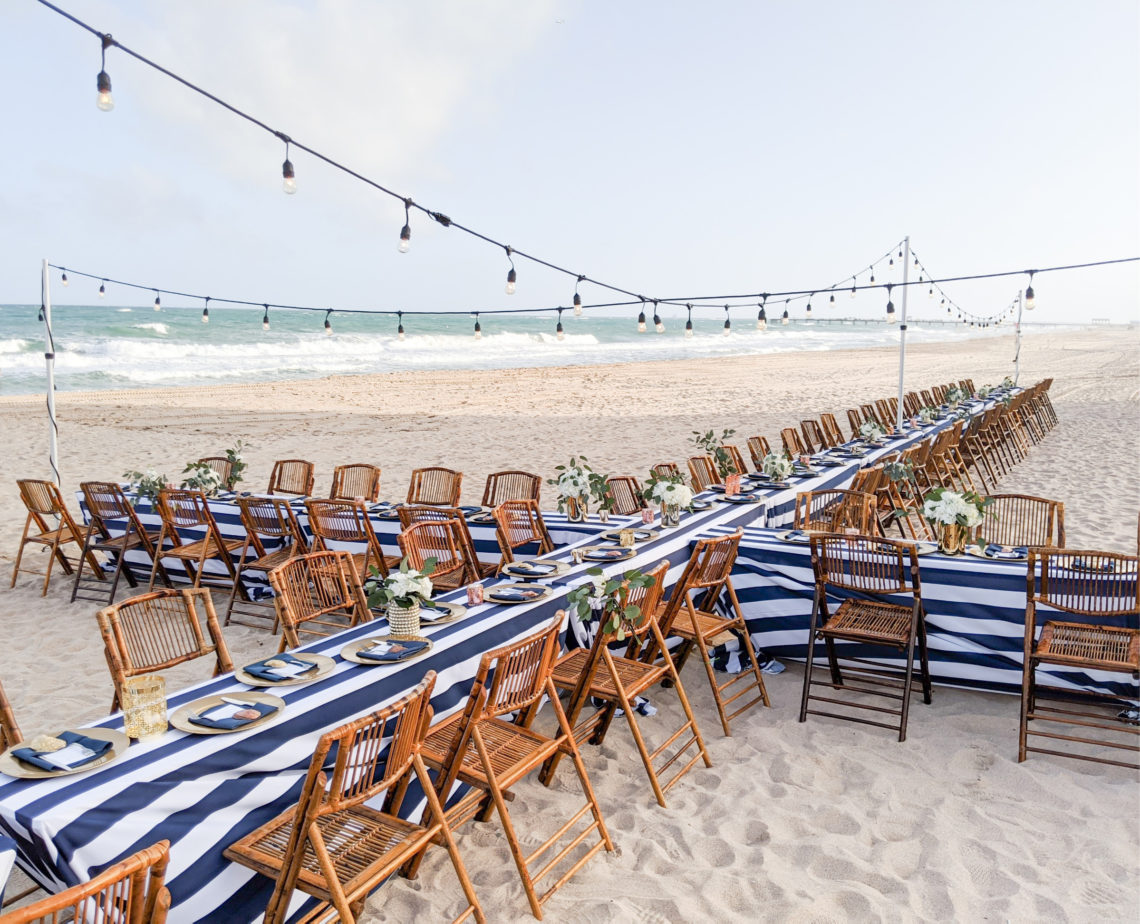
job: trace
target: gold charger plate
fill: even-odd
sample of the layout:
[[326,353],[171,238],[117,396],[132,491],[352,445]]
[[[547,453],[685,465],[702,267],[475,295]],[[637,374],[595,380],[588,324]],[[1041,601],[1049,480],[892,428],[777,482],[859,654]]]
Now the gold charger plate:
[[794,544],[807,545],[810,543],[811,531],[797,530],[787,530],[776,535],[778,540]]
[[987,554],[983,547],[976,545],[969,545],[966,550],[967,554],[987,560],[994,561],[1002,561],[1015,563],[1028,561],[1028,554],[1021,554],[1011,557]]
[[[171,726],[187,733],[201,735],[235,734],[264,726],[277,720],[283,713],[285,706],[284,700],[270,694],[258,692],[232,692],[205,697],[183,706],[170,715],[169,722]],[[194,724],[189,720],[191,715],[197,715],[207,710],[226,704],[227,700],[264,704],[276,707],[274,712],[234,729],[216,729]]]
[[[487,587],[484,591],[484,601],[501,605],[514,605],[532,603],[545,598],[553,592],[551,587],[544,585],[538,585],[527,582],[517,582]],[[528,592],[535,592],[534,596],[523,599],[501,599],[496,595],[507,590],[516,590]]]
[[[313,681],[330,673],[335,667],[335,661],[327,656],[313,653],[290,652],[291,655],[299,660],[306,661],[314,664],[316,669],[294,677],[273,681],[247,673],[243,667],[236,669],[234,676],[238,681],[251,686],[268,688],[303,684]],[[271,658],[263,658],[251,663],[258,663]]]
[[[566,573],[571,565],[563,561],[559,561],[540,559],[528,559],[521,561],[517,561],[505,564],[500,569],[500,573],[524,581],[531,581],[551,579]],[[546,566],[551,566],[551,570],[545,570],[541,572],[531,572],[515,566],[526,565],[531,563]]]
[[47,779],[73,775],[86,772],[105,765],[115,760],[129,748],[130,740],[124,733],[117,730],[105,728],[73,728],[64,730],[85,736],[93,739],[111,741],[112,748],[96,759],[75,768],[49,771],[25,764],[11,754],[12,750],[26,746],[27,742],[18,742],[0,754],[0,772],[12,777],[27,779]]
[[[421,625],[430,627],[449,623],[457,620],[467,614],[467,607],[463,604],[440,601],[432,601],[430,606],[421,604]],[[439,616],[431,617],[424,614],[438,612]]]
[[[599,564],[624,561],[634,557],[637,553],[634,548],[605,546],[589,546],[578,549],[582,554],[583,562]],[[616,555],[611,553],[621,553]]]
[[[383,635],[363,639],[351,643],[341,650],[340,655],[345,660],[371,667],[380,667],[405,663],[423,656],[429,653],[433,647],[431,640],[422,637],[406,638],[395,637],[388,635]],[[358,652],[363,649],[368,648],[385,641],[397,642],[414,640],[428,642],[425,648],[396,660],[386,661],[373,660],[361,657]]]
[[[659,533],[658,529],[652,529],[629,527],[625,527],[633,530],[635,542],[639,543],[650,541],[658,537]],[[609,541],[619,542],[621,530],[616,528],[615,530],[609,530],[600,534],[599,538]]]

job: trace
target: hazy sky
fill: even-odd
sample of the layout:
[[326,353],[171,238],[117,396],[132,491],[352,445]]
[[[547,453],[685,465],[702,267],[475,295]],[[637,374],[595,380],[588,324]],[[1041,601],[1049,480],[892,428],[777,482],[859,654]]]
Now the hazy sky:
[[[59,0],[65,8],[153,59],[359,171],[499,240],[635,291],[661,296],[821,287],[865,267],[905,234],[937,276],[994,271],[1140,255],[1138,6],[1135,0],[913,3],[859,2],[569,2],[565,0],[328,0],[324,2]],[[516,296],[502,291],[508,266],[502,251],[414,215],[411,252],[397,252],[403,207],[297,151],[298,194],[281,191],[282,143],[112,49],[107,60],[117,106],[108,114],[95,108],[99,41],[32,0],[2,0],[0,58],[6,105],[0,196],[0,302],[36,302],[40,258],[107,276],[249,300],[415,310],[568,305],[574,281],[521,261]],[[1139,318],[1137,266],[1038,276],[1036,320]],[[947,286],[953,298],[980,314],[1000,310],[1026,281],[1020,278]],[[886,296],[876,293],[838,302],[843,314],[881,314]],[[92,303],[96,286],[73,283],[56,302]],[[147,303],[150,297],[111,288],[108,303]],[[934,308],[923,293],[910,303],[925,315]],[[584,286],[586,302],[609,297]]]

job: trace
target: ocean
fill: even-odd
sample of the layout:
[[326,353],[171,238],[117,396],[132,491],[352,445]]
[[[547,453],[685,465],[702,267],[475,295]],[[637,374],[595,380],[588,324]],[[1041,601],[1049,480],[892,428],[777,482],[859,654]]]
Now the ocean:
[[[333,336],[325,336],[323,312],[270,311],[271,330],[262,330],[262,308],[211,307],[209,324],[201,324],[201,308],[102,306],[56,306],[53,310],[57,390],[127,389],[266,381],[334,375],[446,369],[481,369],[594,364],[884,346],[898,344],[897,324],[797,319],[786,325],[770,321],[767,331],[755,330],[755,311],[735,310],[730,335],[723,336],[723,311],[694,312],[694,337],[684,338],[684,317],[666,316],[664,334],[637,332],[636,315],[601,316],[588,310],[580,319],[563,312],[564,340],[555,337],[556,317],[543,315],[481,316],[482,340],[473,339],[473,317],[404,317],[406,339],[396,338],[396,317],[332,314]],[[0,305],[0,395],[36,393],[45,389],[44,328],[37,320],[38,306]],[[1011,328],[972,329],[962,326],[911,322],[907,342],[924,343],[1012,333]]]

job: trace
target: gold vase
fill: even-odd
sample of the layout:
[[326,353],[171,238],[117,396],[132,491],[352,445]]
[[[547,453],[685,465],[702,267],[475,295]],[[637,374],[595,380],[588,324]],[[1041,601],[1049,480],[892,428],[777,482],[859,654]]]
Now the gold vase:
[[581,499],[567,497],[565,500],[565,507],[567,519],[572,522],[584,522],[588,515],[588,505],[586,501]]
[[418,636],[420,631],[420,617],[421,609],[420,604],[416,602],[409,606],[401,606],[393,602],[389,603],[386,612],[389,625],[389,631],[392,636],[409,638]]
[[163,675],[153,674],[141,676],[128,677],[123,682],[120,695],[124,718],[124,729],[128,737],[140,740],[159,736],[165,733],[168,727],[165,682]]
[[939,549],[946,555],[958,555],[964,551],[967,540],[967,528],[958,524],[941,524],[939,535]]

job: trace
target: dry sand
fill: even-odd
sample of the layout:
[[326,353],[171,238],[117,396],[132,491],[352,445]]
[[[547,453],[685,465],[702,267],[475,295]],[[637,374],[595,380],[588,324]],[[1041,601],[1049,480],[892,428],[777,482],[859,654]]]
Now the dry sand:
[[[545,909],[550,921],[1136,920],[1140,901],[1140,790],[1135,772],[1039,756],[1016,764],[1017,702],[1011,697],[937,688],[933,706],[912,709],[907,743],[900,745],[887,733],[824,719],[795,722],[802,671],[796,665],[768,680],[773,706],[737,720],[732,739],[718,735],[704,678],[691,668],[685,677],[716,766],[695,770],[672,791],[667,810],[654,805],[624,725],[616,723],[604,747],[587,749],[587,763],[620,853],[591,862]],[[486,473],[508,467],[549,474],[572,453],[585,453],[601,471],[643,475],[654,462],[686,458],[690,430],[726,427],[771,438],[801,418],[894,393],[897,358],[891,349],[570,368],[350,377],[246,386],[59,395],[61,469],[68,498],[82,479],[115,479],[128,469],[156,468],[176,480],[186,460],[217,453],[240,437],[248,443],[248,486],[263,486],[274,458],[301,457],[316,462],[320,493],[339,462],[369,461],[383,466],[382,495],[401,500],[413,467],[440,463],[466,472],[464,501],[478,503]],[[1000,488],[1064,500],[1069,546],[1134,551],[1140,486],[1137,456],[1140,415],[1140,333],[1115,329],[1030,335],[1022,347],[1022,382],[1051,376],[1060,424]],[[67,605],[68,583],[59,579],[41,600],[36,577],[22,576],[15,591],[0,590],[0,675],[26,734],[104,715],[112,693],[90,604]],[[48,476],[43,397],[0,399],[5,448],[0,496],[0,574],[9,575],[23,517],[14,479]],[[493,823],[465,827],[459,842],[490,921],[532,921],[500,829]],[[1012,336],[916,347],[909,351],[908,388],[972,376],[976,384],[996,383],[1012,371]],[[370,920],[440,919],[458,892],[444,853],[435,851],[416,882],[397,882],[370,903]],[[524,781],[513,811],[525,832],[527,815],[550,822],[546,808],[577,803],[568,762],[550,789]],[[266,634],[235,625],[225,631],[235,659],[253,658],[272,647]],[[673,696],[659,693],[660,717],[641,722],[654,735],[678,714]],[[167,676],[171,685],[203,675],[195,664]]]

